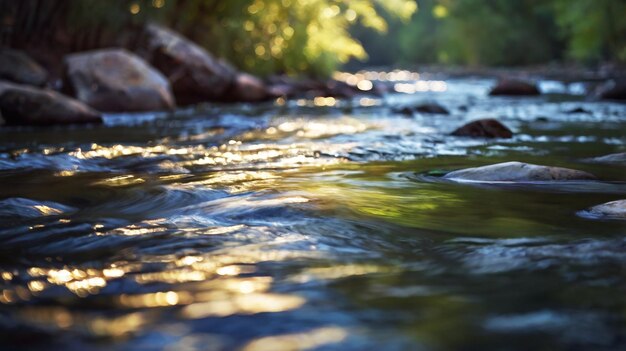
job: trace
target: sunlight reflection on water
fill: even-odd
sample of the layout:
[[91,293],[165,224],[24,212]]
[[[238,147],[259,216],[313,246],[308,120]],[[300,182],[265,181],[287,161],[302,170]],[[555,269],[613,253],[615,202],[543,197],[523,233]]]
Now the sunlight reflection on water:
[[[474,338],[484,349],[497,349],[498,343],[481,345],[479,340],[509,340],[529,332],[540,345],[582,347],[619,337],[615,322],[626,301],[617,287],[623,283],[623,225],[577,217],[576,212],[625,193],[623,168],[581,161],[600,154],[623,151],[624,106],[610,103],[566,102],[485,97],[492,80],[439,80],[408,71],[374,72],[341,75],[351,85],[379,80],[405,86],[416,94],[358,98],[352,101],[329,98],[279,102],[270,106],[207,106],[160,116],[111,115],[106,126],[90,135],[74,132],[20,130],[6,136],[10,143],[0,155],[3,197],[0,201],[0,327],[12,332],[71,337],[54,342],[86,349],[98,342],[113,349],[211,347],[217,350],[279,350],[333,348],[358,350],[369,344],[378,348],[459,350]],[[430,173],[513,159],[583,168],[601,176],[602,182],[531,185],[446,183]],[[499,117],[517,133],[511,140],[486,140],[451,137],[447,134],[468,120],[487,116]],[[449,107],[451,114],[444,117],[418,114],[409,117],[392,112],[395,106],[435,101]],[[580,105],[592,111],[587,114],[567,114],[566,110]],[[581,337],[561,336],[566,328],[580,331]],[[581,325],[604,336],[587,335]],[[38,135],[49,141],[32,144]],[[548,122],[536,121],[545,113]]]

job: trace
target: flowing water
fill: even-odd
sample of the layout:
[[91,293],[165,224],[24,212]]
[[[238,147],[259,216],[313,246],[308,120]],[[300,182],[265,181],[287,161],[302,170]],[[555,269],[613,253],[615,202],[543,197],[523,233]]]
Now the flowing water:
[[[580,216],[578,211],[603,202],[626,198],[625,165],[590,163],[588,158],[626,150],[626,105],[585,101],[572,85],[543,81],[541,87],[548,94],[532,98],[487,97],[492,79],[449,79],[435,91],[373,99],[292,101],[255,105],[207,105],[168,114],[108,115],[104,126],[0,129],[0,340],[2,349],[121,350],[248,350],[611,350],[626,349],[626,222]],[[575,168],[596,174],[601,181],[531,184],[458,184],[435,177],[443,171],[513,160]],[[453,137],[446,135],[465,122],[480,117],[496,117],[515,131],[515,138],[490,140]],[[399,115],[392,107],[434,100],[451,110],[451,115]]]

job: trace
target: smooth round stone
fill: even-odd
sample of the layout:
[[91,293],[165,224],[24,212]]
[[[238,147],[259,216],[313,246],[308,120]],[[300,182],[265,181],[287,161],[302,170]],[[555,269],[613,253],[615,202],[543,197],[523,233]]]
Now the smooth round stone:
[[626,200],[622,199],[623,200],[618,200],[609,202],[592,207],[587,210],[580,213],[581,215],[586,217],[603,218],[622,219],[626,219]]
[[159,72],[138,56],[123,49],[103,49],[69,55],[65,60],[66,68],[66,82],[77,99],[100,111],[113,112],[133,112],[168,110],[175,108],[175,103],[168,80]]
[[583,180],[596,180],[597,178],[592,174],[582,171],[565,168],[537,165],[513,161],[485,166],[454,171],[447,174],[442,178],[453,180],[470,181],[484,181],[488,182],[493,181],[526,182],[539,181],[560,181]]
[[511,130],[500,122],[495,119],[488,118],[486,119],[481,119],[469,122],[451,133],[451,135],[456,136],[483,138],[512,138],[513,134]]
[[102,123],[101,114],[85,104],[79,101],[48,89],[41,89],[31,86],[11,83],[0,81],[0,112],[1,118],[7,125],[43,125],[66,124],[93,123]]
[[621,152],[623,153],[616,153],[593,158],[589,159],[590,162],[601,163],[623,164],[626,164],[626,152]]
[[24,52],[7,48],[0,48],[0,79],[7,80],[16,83],[35,86],[39,87],[45,85],[48,75],[47,71]]

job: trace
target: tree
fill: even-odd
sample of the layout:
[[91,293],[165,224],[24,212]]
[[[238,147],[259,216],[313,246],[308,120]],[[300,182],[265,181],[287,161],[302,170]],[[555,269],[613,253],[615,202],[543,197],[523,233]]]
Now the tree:
[[556,0],[554,4],[556,19],[564,36],[568,39],[569,48],[568,52],[571,57],[578,60],[591,61],[617,59],[626,63],[626,21],[623,20],[626,13],[626,0],[578,0],[574,1]]
[[[9,41],[14,45],[23,45],[45,34],[61,30],[72,44],[70,49],[78,50],[100,46],[110,46],[113,38],[119,38],[135,31],[145,23],[151,21],[159,22],[172,27],[207,48],[213,53],[230,61],[240,68],[256,73],[265,74],[280,72],[295,74],[302,72],[312,75],[323,76],[329,75],[340,64],[346,62],[351,58],[365,59],[366,54],[361,44],[350,35],[348,28],[358,23],[382,32],[386,29],[386,23],[378,11],[383,11],[394,17],[408,20],[417,7],[414,0],[161,0],[104,1],[98,0],[48,0],[44,2],[37,0],[0,0],[0,7],[16,29]],[[43,27],[40,23],[55,23],[56,28]],[[51,43],[49,36],[37,44]],[[46,11],[39,11],[42,5],[48,7]],[[24,33],[34,33],[25,39]]]

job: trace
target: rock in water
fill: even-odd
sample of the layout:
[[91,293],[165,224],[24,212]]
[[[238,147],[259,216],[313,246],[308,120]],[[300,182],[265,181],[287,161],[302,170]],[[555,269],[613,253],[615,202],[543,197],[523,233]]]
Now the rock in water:
[[246,73],[239,73],[236,77],[232,88],[224,99],[225,100],[237,102],[255,102],[267,100],[273,96],[269,92],[268,87],[258,78]]
[[565,111],[565,113],[570,114],[592,114],[592,112],[588,110],[581,107],[578,107]]
[[[352,98],[359,94],[363,92],[358,89],[343,82],[331,79],[326,82],[325,83],[322,90],[322,96],[328,97],[345,98]],[[373,88],[369,90],[374,94]]]
[[593,180],[597,179],[595,176],[586,172],[571,169],[530,164],[519,162],[508,162],[480,167],[459,170],[448,173],[442,178],[454,180],[477,181],[484,181],[488,182],[493,181],[528,182],[533,181],[558,181],[581,180]]
[[421,105],[415,107],[416,112],[432,114],[443,114],[448,115],[449,111],[445,108],[443,106],[433,103],[430,103]]
[[612,100],[626,100],[626,81],[611,81],[604,84],[599,87],[596,93],[601,99]]
[[86,123],[101,123],[102,121],[100,114],[81,102],[63,95],[54,91],[40,89],[28,86],[9,83],[4,82],[0,82],[0,113],[7,124],[12,125],[42,125],[63,124]]
[[17,83],[36,86],[43,86],[46,82],[48,73],[47,71],[23,52],[6,48],[0,48],[0,79],[3,79]]
[[511,130],[495,119],[481,119],[470,122],[455,130],[451,135],[458,136],[476,137],[493,138],[510,138],[514,135]]
[[531,83],[519,80],[511,79],[505,79],[499,81],[495,87],[490,91],[489,95],[494,96],[531,96],[540,95],[540,91],[536,85]]
[[407,106],[394,110],[394,112],[403,114],[408,115],[413,115],[414,112],[429,114],[441,114],[448,115],[449,111],[441,105],[434,103],[428,103],[415,106]]
[[579,214],[585,217],[603,218],[610,219],[626,219],[626,200],[618,200],[614,201],[595,206],[585,211],[581,211]]
[[281,75],[271,76],[267,78],[268,90],[270,96],[275,97],[300,98],[330,97],[339,98],[352,98],[358,95],[364,94],[369,95],[381,96],[386,92],[384,86],[380,84],[374,84],[371,90],[365,91],[360,91],[357,87],[349,85],[344,82],[331,79],[326,81],[310,79],[296,79]]
[[204,49],[175,32],[159,26],[151,24],[145,27],[143,49],[148,61],[165,75],[170,82],[178,103],[184,105],[210,101],[222,100],[236,82],[237,72],[230,66],[214,57]]
[[413,116],[414,112],[412,108],[408,106],[404,106],[406,107],[396,108],[395,107],[392,111],[396,113],[402,114],[411,117],[409,116]]
[[76,98],[101,111],[114,112],[129,112],[162,110],[173,109],[175,105],[168,80],[159,72],[150,66],[141,58],[123,49],[105,49],[70,55],[65,59],[66,69],[66,81]]
[[626,152],[621,152],[623,153],[616,153],[598,157],[587,159],[587,161],[597,163],[604,163],[621,164],[625,164],[626,166]]

